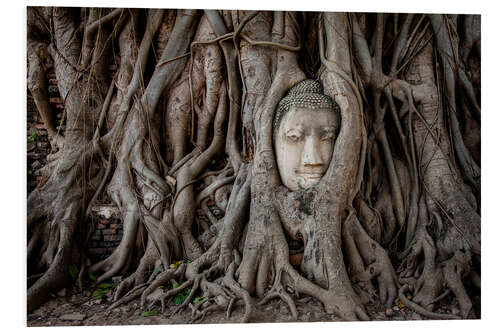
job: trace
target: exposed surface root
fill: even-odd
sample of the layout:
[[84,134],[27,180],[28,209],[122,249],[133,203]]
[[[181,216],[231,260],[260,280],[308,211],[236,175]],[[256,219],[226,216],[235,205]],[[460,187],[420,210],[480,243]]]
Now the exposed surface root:
[[459,316],[448,314],[444,314],[432,312],[427,310],[423,307],[411,301],[405,296],[405,292],[407,291],[408,287],[409,286],[405,285],[400,288],[399,293],[399,298],[403,304],[404,304],[416,312],[426,317],[433,319],[443,320],[446,319],[463,319]]

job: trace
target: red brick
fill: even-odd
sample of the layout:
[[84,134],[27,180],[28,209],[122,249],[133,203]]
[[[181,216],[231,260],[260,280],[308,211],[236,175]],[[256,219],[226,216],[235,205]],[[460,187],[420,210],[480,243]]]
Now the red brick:
[[[95,241],[99,241],[103,238],[102,237],[100,234],[94,233],[91,238],[91,240]],[[98,231],[100,230],[96,231],[96,232],[100,232]]]
[[105,235],[109,235],[116,234],[116,229],[104,229],[103,231],[102,229],[102,234]]
[[35,160],[37,160],[43,157],[41,154],[31,152],[27,154],[28,159]]
[[100,224],[106,225],[110,222],[109,221],[103,218],[100,218],[99,221]]
[[50,103],[55,103],[55,104],[59,103],[63,103],[62,102],[61,98],[57,97],[51,97],[49,100]]
[[118,235],[105,235],[103,238],[106,243],[106,241],[109,242],[116,241],[118,239],[117,236]]
[[37,123],[33,125],[34,128],[41,129],[46,129],[45,125],[43,124]]
[[92,255],[99,255],[104,254],[106,253],[106,249],[102,248],[90,248],[88,251],[89,254]]

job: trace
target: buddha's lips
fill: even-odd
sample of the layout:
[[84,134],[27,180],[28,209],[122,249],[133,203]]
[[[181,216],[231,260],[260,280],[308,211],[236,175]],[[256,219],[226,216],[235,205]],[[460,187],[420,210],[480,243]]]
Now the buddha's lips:
[[314,173],[300,172],[295,173],[299,176],[306,178],[313,178],[311,179],[320,178],[325,174],[323,173]]

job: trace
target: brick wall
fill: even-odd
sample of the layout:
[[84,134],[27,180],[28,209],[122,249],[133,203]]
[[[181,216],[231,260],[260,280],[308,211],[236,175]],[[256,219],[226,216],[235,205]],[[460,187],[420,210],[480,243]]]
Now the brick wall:
[[[28,89],[27,102],[27,187],[28,195],[37,185],[41,181],[40,169],[47,164],[46,156],[50,153],[51,149],[46,128],[40,115],[36,108],[33,98]],[[64,134],[64,125],[61,121],[64,109],[64,105],[61,100],[57,86],[57,82],[53,67],[49,64],[45,64],[48,68],[47,74],[47,78],[49,94],[49,101],[58,123],[58,130]]]
[[91,261],[95,262],[99,260],[103,259],[113,252],[114,250],[119,244],[123,236],[123,225],[118,207],[111,205],[106,205],[95,205],[92,209],[92,219],[95,226],[95,230],[88,245],[88,251],[87,253]]
[[[47,164],[47,155],[51,152],[51,148],[46,128],[28,89],[27,91],[27,190],[28,194],[35,189],[41,180],[40,169]],[[104,258],[110,254],[118,246],[123,234],[123,226],[118,208],[110,205],[95,205],[92,210],[92,220],[95,225],[95,230],[88,245],[88,254],[92,263]],[[47,74],[47,79],[49,94],[49,101],[56,118],[58,125],[57,129],[63,134],[65,129],[63,120],[64,106],[57,85],[57,81],[54,70],[50,63],[45,65],[48,69]]]
[[[87,254],[92,262],[96,262],[110,255],[119,244],[123,236],[123,225],[119,210],[115,205],[98,203],[92,209],[92,222],[95,228],[88,244]],[[37,110],[33,99],[28,89],[27,104],[27,164],[28,194],[37,186],[41,179],[39,169],[46,165],[46,157],[50,153],[51,149],[48,137],[47,131]],[[63,135],[64,131],[63,115],[64,106],[58,90],[56,77],[53,69],[50,64],[45,64],[48,68],[47,80],[50,100],[49,101],[58,123],[58,129]],[[222,214],[215,206],[213,202],[209,202],[208,206],[212,212],[218,219],[222,218]],[[200,220],[208,221],[201,210],[197,210],[196,219],[195,223],[199,223]],[[116,71],[116,65],[110,65],[110,71]]]

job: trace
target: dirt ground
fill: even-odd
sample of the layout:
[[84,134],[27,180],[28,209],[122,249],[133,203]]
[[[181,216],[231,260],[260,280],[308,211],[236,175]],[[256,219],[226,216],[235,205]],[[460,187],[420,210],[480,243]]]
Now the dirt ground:
[[[52,299],[27,316],[27,327],[54,326],[86,326],[119,325],[151,325],[184,324],[191,323],[192,310],[188,307],[173,316],[167,315],[173,312],[177,305],[171,300],[167,302],[165,314],[162,314],[159,307],[156,308],[158,314],[150,316],[143,316],[145,311],[139,307],[140,299],[109,311],[111,291],[101,299],[92,300],[90,290],[70,295],[60,296],[54,295]],[[378,321],[423,320],[427,319],[409,309],[397,300],[392,308],[388,309],[379,304],[368,303],[365,307],[371,319]],[[263,305],[254,306],[250,322],[256,323],[293,322],[289,309],[281,300],[275,299]],[[295,300],[298,313],[297,322],[325,322],[340,321],[340,318],[326,313],[320,302],[306,295]],[[194,324],[235,323],[239,323],[244,313],[244,308],[243,304],[236,302],[230,317],[226,318],[226,313],[222,311],[208,313],[203,320],[197,320]],[[458,314],[458,307],[450,298],[447,303],[443,302],[434,312]],[[475,302],[479,307],[480,300],[478,295]],[[480,309],[475,309],[476,313],[480,313]]]

